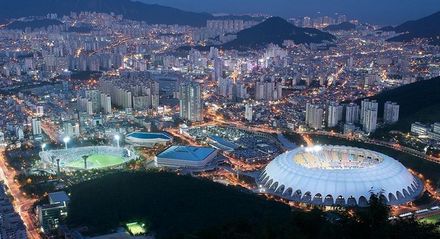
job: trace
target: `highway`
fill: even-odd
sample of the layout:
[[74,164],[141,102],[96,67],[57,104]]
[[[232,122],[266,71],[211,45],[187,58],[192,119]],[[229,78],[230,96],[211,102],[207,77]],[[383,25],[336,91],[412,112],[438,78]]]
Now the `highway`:
[[359,139],[355,139],[352,137],[338,133],[322,131],[318,131],[314,132],[300,133],[306,141],[308,145],[313,143],[307,135],[316,135],[329,136],[343,139],[353,141],[357,141],[363,143],[373,144],[375,145],[382,146],[412,155],[432,162],[440,164],[440,158],[432,157],[434,156],[429,156],[420,151],[407,147],[397,144],[378,140],[370,139],[365,139],[361,140]]
[[37,239],[41,238],[39,231],[35,224],[33,215],[32,211],[32,207],[36,200],[28,197],[20,190],[20,184],[14,179],[17,174],[15,170],[7,165],[5,155],[5,150],[2,146],[0,149],[0,177],[8,188],[10,193],[13,198],[13,204],[14,208],[18,213],[22,219],[27,230],[28,238],[33,239]]

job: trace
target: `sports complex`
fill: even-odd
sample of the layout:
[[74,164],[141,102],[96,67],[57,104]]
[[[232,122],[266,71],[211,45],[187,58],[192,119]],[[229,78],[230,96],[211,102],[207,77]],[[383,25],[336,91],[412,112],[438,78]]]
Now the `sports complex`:
[[157,133],[145,132],[135,132],[128,134],[125,139],[126,143],[136,146],[152,147],[156,145],[165,145],[168,143],[172,142],[172,137],[167,134],[168,133],[161,132]]
[[136,155],[130,150],[126,148],[121,148],[109,146],[90,146],[86,147],[81,147],[75,148],[54,150],[42,151],[39,155],[42,160],[53,167],[57,167],[57,161],[59,160],[60,169],[69,170],[76,170],[99,169],[118,166],[136,158]]
[[423,182],[418,178],[410,173],[400,162],[386,155],[373,151],[359,148],[344,146],[314,146],[312,147],[300,147],[282,154],[269,163],[259,177],[260,190],[268,193],[282,197],[295,202],[317,205],[330,206],[368,206],[368,201],[372,194],[380,195],[381,199],[389,205],[396,205],[405,203],[415,200],[424,190]]

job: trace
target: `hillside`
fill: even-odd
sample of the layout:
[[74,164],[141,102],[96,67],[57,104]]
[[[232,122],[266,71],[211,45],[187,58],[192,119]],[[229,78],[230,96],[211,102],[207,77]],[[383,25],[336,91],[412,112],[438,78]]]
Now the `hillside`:
[[379,117],[381,117],[383,113],[383,104],[387,101],[397,102],[400,106],[400,118],[397,123],[386,128],[386,130],[402,130],[409,131],[410,127],[410,124],[416,121],[427,122],[434,122],[440,120],[440,77],[436,77],[431,79],[417,82],[379,93],[379,94],[368,98],[377,100],[379,103]]
[[71,202],[68,215],[68,224],[72,226],[85,225],[95,232],[104,232],[124,224],[135,221],[145,223],[149,230],[156,233],[156,238],[200,238],[221,239],[228,238],[253,239],[340,238],[408,238],[403,235],[416,236],[422,238],[435,238],[439,235],[435,231],[435,226],[422,225],[412,221],[405,223],[398,221],[392,224],[388,223],[388,209],[374,199],[370,208],[357,211],[359,217],[349,217],[333,212],[327,214],[315,209],[307,212],[293,211],[287,205],[265,199],[248,191],[186,176],[179,176],[171,173],[149,172],[121,172],[103,176],[99,178],[72,186],[71,191]]
[[26,28],[35,29],[46,27],[54,25],[60,25],[63,23],[57,20],[47,19],[37,19],[39,20],[25,21],[15,21],[10,24],[6,27],[7,29],[18,30],[25,30]]
[[356,25],[352,23],[348,22],[342,22],[342,23],[335,25],[330,25],[324,28],[323,30],[328,31],[347,31],[354,30],[356,27]]
[[241,31],[237,33],[237,38],[230,42],[223,44],[223,48],[228,49],[239,49],[239,50],[263,47],[270,43],[281,45],[286,40],[293,40],[296,44],[305,43],[321,43],[325,41],[332,41],[336,38],[328,33],[312,28],[305,28],[297,27],[283,19],[279,17],[272,17],[263,22],[252,27]]
[[398,26],[394,27],[390,27],[382,28],[382,30],[387,31],[394,31],[397,33],[402,33],[399,35],[388,39],[388,41],[392,41],[403,42],[410,41],[416,38],[421,38],[428,39],[431,43],[436,45],[440,45],[440,12],[438,12],[423,18],[416,20],[406,22]]
[[147,4],[139,2],[127,0],[40,0],[3,0],[0,9],[0,22],[10,19],[31,16],[44,16],[49,13],[56,13],[60,15],[67,15],[71,12],[91,11],[96,12],[122,14],[125,18],[133,20],[144,21],[151,24],[173,24],[197,26],[205,26],[206,20],[214,17],[206,13],[197,13],[179,10],[175,8],[162,6],[155,4]]
[[158,173],[118,173],[73,186],[69,218],[69,225],[87,225],[97,232],[107,231],[131,220],[140,219],[150,223],[153,229],[162,235],[191,231],[224,223],[232,219],[237,220],[249,218],[253,221],[281,218],[286,218],[290,213],[289,206],[269,201],[250,193],[246,193],[230,187],[208,181],[201,180],[186,176],[178,176],[174,174]]

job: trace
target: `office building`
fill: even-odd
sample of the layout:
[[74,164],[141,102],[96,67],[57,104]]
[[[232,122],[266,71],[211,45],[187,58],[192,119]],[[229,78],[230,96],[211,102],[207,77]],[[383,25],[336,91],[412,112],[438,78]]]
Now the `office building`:
[[69,196],[63,191],[58,192],[50,193],[48,195],[49,200],[49,204],[46,204],[37,206],[37,211],[38,219],[41,229],[45,232],[52,232],[56,230],[67,216],[68,214],[68,205],[70,201]]
[[426,125],[419,122],[416,122],[411,124],[411,133],[412,133],[418,136],[426,136],[429,130],[429,126]]

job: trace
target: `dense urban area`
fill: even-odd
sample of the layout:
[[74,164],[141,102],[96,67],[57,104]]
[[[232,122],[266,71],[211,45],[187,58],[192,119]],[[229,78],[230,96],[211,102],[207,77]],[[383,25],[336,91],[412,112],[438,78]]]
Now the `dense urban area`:
[[[356,16],[340,14],[313,17],[299,16],[287,19],[262,14],[248,15],[225,15],[204,19],[201,24],[188,21],[159,23],[114,12],[96,11],[73,11],[63,14],[58,11],[8,18],[0,22],[0,181],[0,238],[289,238],[288,234],[299,234],[306,238],[395,238],[440,238],[440,50],[439,37],[410,37],[395,27],[380,26],[356,20]],[[439,27],[439,12],[424,20],[435,18]],[[321,225],[318,231],[313,225]]]

